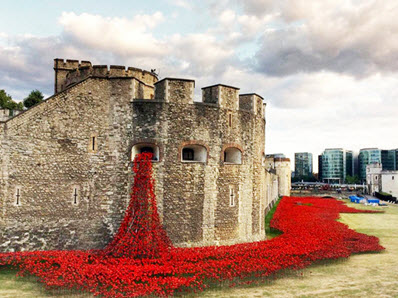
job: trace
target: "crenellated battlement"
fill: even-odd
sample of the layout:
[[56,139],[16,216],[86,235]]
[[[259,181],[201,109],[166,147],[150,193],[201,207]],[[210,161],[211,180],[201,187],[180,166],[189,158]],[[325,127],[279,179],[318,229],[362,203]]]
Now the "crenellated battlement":
[[[133,67],[128,67],[117,65],[92,65],[90,61],[86,61],[54,59],[54,67],[56,79],[55,84],[55,93],[59,92],[74,84],[78,83],[89,77],[104,78],[134,78],[138,80],[133,84],[133,99],[155,99],[159,101],[172,102],[177,102],[185,104],[194,104],[194,99],[195,81],[191,79],[175,78],[167,77],[159,81],[155,73]],[[223,84],[216,84],[202,88],[202,103],[209,104],[234,111],[237,110],[242,110],[250,112],[258,116],[265,118],[265,105],[262,97],[255,93],[245,94],[239,94],[240,88]]]
[[91,62],[89,61],[81,61],[81,63],[79,63],[79,60],[77,60],[67,59],[66,61],[63,59],[58,58],[54,59],[54,69],[65,70],[74,70],[80,67],[81,66],[91,66]]
[[239,108],[241,109],[248,110],[258,115],[262,115],[265,119],[265,103],[263,103],[264,98],[255,93],[250,93],[248,94],[240,94],[239,97]]
[[89,61],[85,61],[71,60],[70,59],[66,60],[57,58],[58,59],[54,59],[55,83],[54,90],[56,94],[71,85],[79,82],[90,76],[109,78],[135,78],[147,85],[152,86],[158,81],[157,75],[153,72],[151,72],[137,68],[131,67],[126,68],[125,66],[113,65],[108,66],[106,65],[94,65]]
[[[217,84],[202,88],[202,102],[195,102],[199,104],[201,103],[208,104],[231,110],[242,110],[250,112],[264,118],[265,103],[263,105],[263,98],[255,93],[239,95],[239,88],[222,84]],[[158,101],[173,102],[177,102],[186,104],[190,104],[194,103],[194,97],[195,81],[190,79],[170,78],[165,78],[155,83],[155,97]]]
[[205,103],[211,103],[216,104],[221,107],[230,109],[235,110],[239,110],[239,88],[222,84],[218,84],[202,88],[202,101]]
[[195,81],[190,79],[170,78],[165,78],[155,83],[155,98],[169,102],[173,101],[183,103],[193,103],[195,83]]

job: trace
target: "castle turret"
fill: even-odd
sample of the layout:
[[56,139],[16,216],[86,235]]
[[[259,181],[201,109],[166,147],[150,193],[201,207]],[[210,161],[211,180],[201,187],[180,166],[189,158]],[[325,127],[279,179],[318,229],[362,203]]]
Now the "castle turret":
[[91,67],[91,62],[89,61],[82,61],[80,65],[78,60],[69,60],[71,59],[66,60],[57,58],[54,61],[55,81],[54,88],[54,92],[55,94],[61,91],[62,91],[62,87],[65,82],[67,76],[70,72],[75,70],[79,68],[79,66],[90,67]]
[[239,88],[225,85],[221,84],[216,84],[218,85],[214,85],[202,88],[202,99],[204,103],[209,103],[216,104],[221,107],[234,110],[239,110]]
[[275,159],[274,157],[274,162],[276,173],[278,177],[278,192],[279,196],[290,196],[291,182],[291,176],[290,159],[288,158],[276,157]]
[[165,78],[155,83],[155,98],[169,102],[189,103],[193,103],[194,89],[195,85],[195,81],[188,79],[169,78]]
[[[153,71],[148,71],[132,67],[128,67],[127,71],[125,66],[111,65],[108,70],[108,65],[92,65],[90,61],[85,61],[71,60],[70,59],[66,60],[57,58],[58,59],[54,59],[54,65],[55,77],[54,92],[57,93],[63,90],[71,85],[79,82],[91,76],[93,77],[108,78],[135,78],[140,81],[145,85],[153,88],[154,83],[158,80],[157,74]],[[151,93],[153,97],[153,92],[151,92]]]
[[259,116],[263,117],[264,115],[265,105],[263,105],[263,97],[255,93],[251,93],[249,94],[243,94],[239,95],[239,108],[244,110],[248,110]]

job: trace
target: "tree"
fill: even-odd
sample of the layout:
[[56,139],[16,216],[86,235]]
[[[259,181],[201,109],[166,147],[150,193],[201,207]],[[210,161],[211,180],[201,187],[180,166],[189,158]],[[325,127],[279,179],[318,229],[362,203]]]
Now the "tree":
[[17,110],[22,110],[23,108],[23,104],[20,102],[18,103],[14,101],[10,95],[5,92],[6,91],[2,89],[1,91],[0,89],[0,108],[4,109]]
[[313,174],[312,175],[302,176],[296,176],[291,178],[291,182],[302,182],[300,181],[309,182],[316,182],[317,180]]
[[36,89],[36,90],[31,91],[31,92],[28,97],[24,99],[23,103],[26,108],[29,108],[43,101],[44,96],[43,96],[42,92]]
[[358,176],[359,175],[355,175],[353,176],[347,175],[346,178],[346,183],[349,184],[360,184],[360,180]]

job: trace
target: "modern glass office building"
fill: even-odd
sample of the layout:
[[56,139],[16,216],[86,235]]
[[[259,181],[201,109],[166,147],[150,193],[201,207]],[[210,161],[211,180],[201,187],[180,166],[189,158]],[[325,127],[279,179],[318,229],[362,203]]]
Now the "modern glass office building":
[[394,171],[398,169],[397,166],[397,161],[398,149],[394,149],[392,150],[381,150],[381,158],[382,168],[383,170],[387,170]]
[[323,181],[322,178],[323,178],[322,169],[322,154],[320,155],[318,155],[318,181]]
[[346,150],[345,153],[345,172],[346,176],[353,176],[355,175],[354,162],[354,156],[353,151],[349,150]]
[[295,153],[295,177],[305,177],[312,176],[313,174],[313,158],[312,153],[306,152],[302,152],[300,153]]
[[376,163],[380,163],[382,162],[381,157],[381,150],[377,148],[365,148],[360,150],[359,157],[359,177],[361,181],[362,182],[366,182],[366,166],[369,164]]
[[345,150],[341,148],[331,148],[329,149],[325,149],[320,158],[319,158],[321,165],[320,171],[322,174],[322,180],[323,182],[332,184],[337,183],[344,183],[347,175],[354,175],[354,167],[353,152],[350,150]]

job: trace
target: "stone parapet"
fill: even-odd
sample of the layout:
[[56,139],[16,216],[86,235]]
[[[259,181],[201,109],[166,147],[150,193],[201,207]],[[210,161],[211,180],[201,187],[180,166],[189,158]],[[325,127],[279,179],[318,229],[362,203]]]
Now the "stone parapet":
[[239,88],[222,84],[214,85],[202,88],[202,101],[205,103],[212,103],[224,108],[235,110],[239,109]]
[[80,64],[78,60],[66,60],[58,58],[54,60],[55,80],[55,94],[65,89],[71,85],[79,82],[90,76],[109,78],[135,78],[141,81],[142,83],[152,87],[158,80],[157,75],[153,72],[148,71],[132,67],[128,67],[115,65],[110,65],[109,70],[107,65],[92,65],[90,61],[81,61]]

